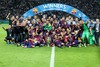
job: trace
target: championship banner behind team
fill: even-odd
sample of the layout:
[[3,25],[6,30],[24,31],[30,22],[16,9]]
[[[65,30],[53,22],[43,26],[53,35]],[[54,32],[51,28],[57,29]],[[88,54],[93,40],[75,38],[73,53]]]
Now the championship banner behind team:
[[67,13],[71,14],[79,18],[80,18],[81,16],[82,20],[87,21],[85,20],[89,20],[89,17],[84,14],[84,13],[77,9],[71,6],[63,4],[55,3],[48,3],[50,4],[45,4],[37,6],[29,10],[25,13],[23,15],[24,18],[28,18],[30,16],[34,16],[36,14],[46,11],[53,11],[51,10],[63,11]]

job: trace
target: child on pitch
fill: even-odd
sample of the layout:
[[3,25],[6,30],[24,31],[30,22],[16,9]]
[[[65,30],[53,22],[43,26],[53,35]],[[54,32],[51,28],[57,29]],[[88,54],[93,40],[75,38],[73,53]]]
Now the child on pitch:
[[69,45],[68,44],[68,36],[67,34],[64,38],[65,46]]
[[51,41],[52,41],[50,45],[50,46],[54,47],[52,46],[55,46],[55,42],[57,38],[55,31],[53,31],[51,37]]
[[78,47],[81,41],[78,41],[78,31],[74,31],[73,34],[73,45],[74,47]]
[[32,38],[33,36],[32,41],[34,46],[37,46],[42,47],[44,43],[42,40],[43,40],[42,31],[40,34],[36,33],[33,32],[33,34]]
[[32,42],[30,38],[28,40],[27,38],[24,42],[24,45],[21,47],[28,48],[33,48],[34,46],[33,47]]
[[38,36],[36,36],[35,38],[34,36],[33,43],[33,44],[35,47],[38,46],[40,47],[40,42],[38,38]]
[[77,34],[78,41],[79,47],[83,46],[82,43],[82,39],[80,34]]
[[67,41],[66,46],[68,46],[70,48],[73,46],[77,46],[78,44],[78,42],[76,38],[71,34],[69,34],[67,38],[68,39],[68,43]]
[[43,36],[43,32],[41,32],[41,33],[37,35],[37,39],[39,47],[40,47],[44,46],[45,40],[44,42]]
[[63,44],[61,40],[61,36],[57,35],[56,39],[55,44],[57,47],[62,48],[62,44]]
[[77,34],[79,46],[80,48],[82,45],[82,26],[80,25],[78,25],[78,34]]
[[71,34],[67,34],[69,35],[65,37],[66,41],[65,47],[66,46],[68,46],[70,48],[72,44],[71,43],[72,41]]
[[37,46],[38,42],[37,41],[37,36],[35,32],[31,32],[31,35],[29,36],[30,40],[30,42],[32,46],[33,47]]
[[60,34],[60,39],[62,43],[62,46],[65,46],[65,41],[64,36],[65,38],[66,33],[65,29],[62,29],[62,32]]
[[81,39],[82,34],[82,30],[80,25],[79,24],[78,22],[77,25],[76,25],[74,30],[75,34],[76,41],[77,41],[79,45],[77,46],[81,47],[82,45],[82,37]]

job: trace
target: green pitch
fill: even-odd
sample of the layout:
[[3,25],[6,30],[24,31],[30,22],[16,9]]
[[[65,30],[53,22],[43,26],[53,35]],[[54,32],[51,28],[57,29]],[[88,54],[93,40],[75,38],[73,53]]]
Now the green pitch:
[[93,46],[89,47],[85,48],[86,47],[78,48],[73,48],[69,49],[71,48],[66,48],[60,49],[56,48],[55,55],[56,55],[55,58],[55,67],[100,67],[100,49],[97,47],[91,47]]
[[[52,48],[50,47],[40,47],[42,48],[37,47],[32,49],[33,48],[26,48],[18,47],[15,45],[5,45],[7,44],[3,41],[5,36],[6,36],[6,32],[2,29],[2,25],[3,26],[7,28],[8,26],[7,24],[3,24],[1,25],[0,26],[0,67],[50,67],[51,52]],[[90,47],[85,47],[87,48],[83,47],[82,48],[74,47],[70,48],[64,47],[61,49],[57,47],[55,49],[55,57],[54,61],[55,59],[54,63],[55,61],[54,66],[57,67],[100,67],[100,47],[88,46]]]

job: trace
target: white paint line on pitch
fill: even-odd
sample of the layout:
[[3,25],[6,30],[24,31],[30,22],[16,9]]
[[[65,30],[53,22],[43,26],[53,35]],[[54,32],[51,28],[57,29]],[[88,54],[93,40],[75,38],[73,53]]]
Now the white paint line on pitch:
[[56,46],[52,47],[51,57],[50,62],[50,67],[54,67],[54,63],[55,53],[55,47]]

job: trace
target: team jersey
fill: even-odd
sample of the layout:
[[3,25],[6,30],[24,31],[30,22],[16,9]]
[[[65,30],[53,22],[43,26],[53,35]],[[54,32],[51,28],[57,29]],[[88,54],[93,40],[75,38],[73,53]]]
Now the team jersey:
[[84,23],[83,25],[83,29],[84,31],[88,30],[88,28],[87,23]]
[[12,37],[12,30],[10,29],[6,29],[7,35],[7,37]]

